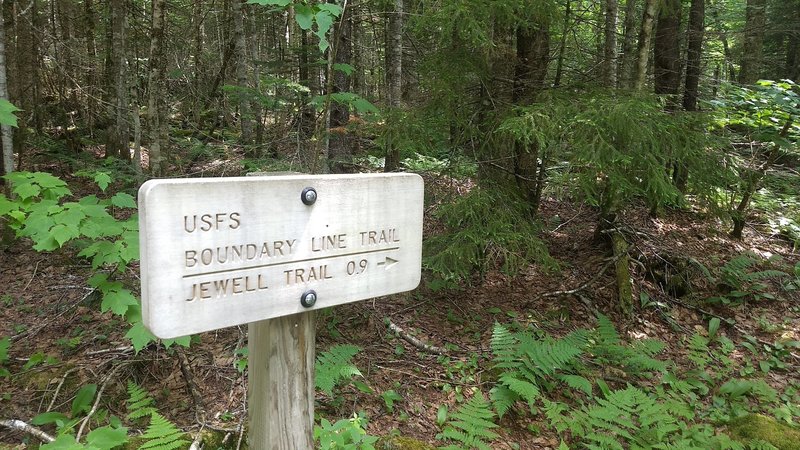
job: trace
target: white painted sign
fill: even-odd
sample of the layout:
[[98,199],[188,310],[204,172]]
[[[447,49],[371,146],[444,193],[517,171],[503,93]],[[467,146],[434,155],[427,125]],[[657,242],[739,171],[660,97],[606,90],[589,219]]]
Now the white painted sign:
[[[170,338],[297,313],[415,289],[420,280],[424,181],[415,174],[367,174],[363,175],[276,176],[227,178],[152,180],[142,185],[139,191],[142,301],[143,323],[157,337]],[[316,291],[316,302],[311,308],[301,305],[301,296],[310,290]],[[305,187],[316,190],[315,203],[307,205],[300,200]]]

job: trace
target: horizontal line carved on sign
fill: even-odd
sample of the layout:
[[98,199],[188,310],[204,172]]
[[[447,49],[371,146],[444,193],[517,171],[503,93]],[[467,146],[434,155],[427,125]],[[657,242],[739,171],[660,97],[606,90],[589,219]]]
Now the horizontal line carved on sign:
[[213,271],[183,275],[183,278],[191,278],[239,271],[257,269],[292,264],[314,261],[335,258],[354,256],[391,251],[397,250],[401,247],[391,247],[389,248],[377,249],[333,255],[329,255],[314,257],[303,259],[277,262],[245,267],[238,267]]

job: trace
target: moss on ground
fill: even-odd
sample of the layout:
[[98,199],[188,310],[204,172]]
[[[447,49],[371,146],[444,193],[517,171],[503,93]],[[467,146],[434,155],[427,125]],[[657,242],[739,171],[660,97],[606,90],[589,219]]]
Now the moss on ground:
[[753,440],[760,440],[768,442],[780,450],[800,450],[800,429],[788,425],[780,422],[773,418],[758,414],[752,414],[732,420],[728,425],[729,430],[732,437],[744,443],[748,443]]
[[435,450],[435,447],[416,439],[402,436],[387,436],[380,439],[375,447],[378,450]]

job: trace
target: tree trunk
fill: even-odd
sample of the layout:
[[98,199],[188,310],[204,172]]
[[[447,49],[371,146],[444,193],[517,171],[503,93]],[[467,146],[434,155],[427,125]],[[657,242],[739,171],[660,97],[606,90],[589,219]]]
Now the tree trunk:
[[242,0],[232,0],[231,4],[234,23],[235,45],[236,64],[235,69],[237,84],[241,91],[239,92],[238,101],[241,131],[240,142],[243,144],[251,144],[253,140],[253,118],[249,92],[244,91],[248,86],[248,79],[247,75],[248,67],[247,60],[246,42],[242,4]]
[[678,106],[678,93],[681,76],[679,31],[681,18],[681,0],[663,0],[659,12],[655,35],[654,58],[654,76],[655,94],[666,97],[667,110],[675,110]]
[[605,16],[604,39],[604,58],[602,68],[602,84],[607,87],[612,87],[616,86],[617,49],[617,32],[618,10],[618,0],[605,0]]
[[[344,173],[353,172],[352,158],[353,154],[352,147],[352,137],[348,132],[347,128],[350,118],[349,105],[333,102],[330,105],[329,142],[327,155],[328,163],[331,173]],[[352,55],[350,33],[351,25],[349,9],[345,9],[340,20],[338,29],[336,33],[334,47],[328,51],[333,51],[333,64],[350,64]],[[333,73],[332,93],[349,92],[350,88],[350,77],[344,72],[336,69]]]
[[685,87],[683,101],[683,108],[688,111],[693,111],[697,110],[698,93],[699,81],[701,73],[701,64],[703,37],[705,25],[705,0],[692,0],[689,16],[689,22],[687,32],[687,61]]
[[[0,158],[0,175],[4,175],[14,171],[14,158],[13,131],[11,125],[5,123],[0,126],[0,133],[2,133],[2,158]],[[6,64],[6,50],[5,45],[6,39],[5,28],[5,24],[2,5],[0,5],[0,100],[9,101]]]
[[743,84],[754,84],[760,77],[766,21],[766,0],[747,0],[746,9],[746,19],[744,33],[744,41],[741,66],[739,76],[739,82]]
[[86,108],[83,114],[85,118],[87,130],[90,135],[93,133],[94,120],[94,116],[98,108],[95,96],[95,86],[97,82],[97,78],[95,61],[97,56],[97,52],[95,36],[95,17],[94,13],[93,0],[84,0],[83,30],[86,52],[83,92],[86,104]]
[[635,72],[632,76],[634,89],[639,90],[643,89],[646,81],[648,62],[650,51],[650,47],[652,36],[653,26],[658,0],[645,0],[644,10],[641,25],[637,47]]
[[[543,89],[549,58],[549,25],[545,22],[533,23],[531,27],[521,27],[517,29],[516,38],[516,57],[513,98],[515,104],[530,102]],[[527,200],[529,213],[533,217],[537,214],[540,202],[541,187],[544,182],[545,156],[538,144],[526,145],[520,142],[516,142],[513,147],[514,155],[514,172],[517,185]]]
[[192,15],[192,21],[194,34],[193,57],[193,76],[192,80],[193,94],[193,114],[195,123],[199,124],[201,120],[202,110],[201,81],[203,76],[202,69],[203,34],[204,34],[203,23],[203,19],[202,0],[194,0]]
[[627,0],[625,6],[625,10],[622,51],[617,67],[618,87],[628,89],[632,88],[633,84],[631,77],[633,69],[636,21],[636,10],[637,0]]
[[110,50],[109,80],[113,85],[113,93],[110,105],[109,117],[113,118],[112,123],[109,123],[106,144],[106,157],[112,157],[124,160],[130,160],[129,147],[130,136],[129,125],[129,95],[126,51],[127,45],[127,20],[124,0],[111,0],[110,6],[111,10],[112,36],[111,42],[112,46]]
[[[394,0],[394,10],[389,19],[389,48],[387,52],[388,60],[387,68],[388,102],[390,108],[396,112],[401,108],[402,92],[403,24],[403,0]],[[390,135],[388,140],[387,151],[384,168],[385,172],[390,172],[395,171],[399,168],[400,162],[400,149],[392,140]]]
[[164,93],[163,86],[165,75],[165,66],[164,43],[166,12],[166,0],[153,0],[152,5],[149,59],[148,90],[148,114],[150,142],[150,171],[155,176],[162,176],[165,170],[164,163],[163,147],[166,143],[167,137],[166,119],[164,115]]
[[570,26],[571,16],[571,0],[566,0],[562,33],[560,39],[553,86],[556,87],[560,86],[563,73],[563,63],[565,54],[567,38]]

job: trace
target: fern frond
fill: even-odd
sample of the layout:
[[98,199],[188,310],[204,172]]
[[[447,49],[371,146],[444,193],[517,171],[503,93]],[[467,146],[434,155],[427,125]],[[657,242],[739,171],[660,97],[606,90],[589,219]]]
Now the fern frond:
[[361,351],[360,347],[350,345],[337,345],[318,355],[315,367],[315,384],[318,389],[329,395],[333,395],[333,389],[341,381],[348,380],[353,377],[362,375],[356,366],[352,364],[352,358]]
[[495,415],[482,393],[477,392],[469,401],[452,414],[442,433],[443,438],[458,442],[467,447],[484,448],[489,449],[488,442],[496,439],[500,436],[491,430],[499,426],[493,422]]
[[184,448],[189,445],[189,442],[183,439],[184,433],[178,429],[175,425],[156,412],[151,414],[151,423],[142,437],[145,443],[138,448],[141,450],[172,450],[180,448]]
[[601,343],[608,345],[619,344],[620,342],[620,337],[614,325],[608,317],[602,314],[598,314],[598,325],[597,330]]
[[129,413],[126,417],[129,420],[134,420],[149,416],[156,412],[156,408],[152,406],[154,401],[145,390],[134,383],[129,381],[127,386],[128,394],[128,398],[126,402]]
[[587,395],[591,396],[592,392],[592,385],[590,381],[584,377],[577,375],[562,375],[558,378],[569,386],[574,389],[583,392]]
[[490,390],[490,398],[499,417],[502,418],[513,406],[520,398],[520,396],[509,388],[499,384]]

